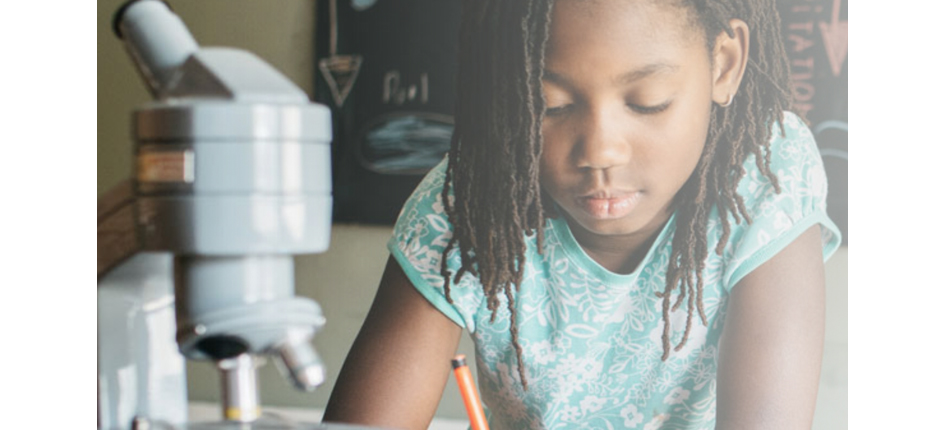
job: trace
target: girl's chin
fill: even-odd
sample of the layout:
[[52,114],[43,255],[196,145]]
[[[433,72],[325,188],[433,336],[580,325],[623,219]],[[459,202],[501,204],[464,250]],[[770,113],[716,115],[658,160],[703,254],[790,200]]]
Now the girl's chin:
[[584,218],[578,219],[571,217],[569,224],[573,230],[576,226],[588,234],[603,236],[614,236],[631,235],[640,232],[641,226],[633,220],[627,218],[609,219]]

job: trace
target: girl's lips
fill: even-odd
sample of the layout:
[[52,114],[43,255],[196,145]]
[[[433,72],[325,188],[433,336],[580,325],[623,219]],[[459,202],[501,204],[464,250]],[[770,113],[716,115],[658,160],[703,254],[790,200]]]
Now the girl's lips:
[[640,196],[640,191],[629,193],[622,193],[617,195],[609,194],[594,194],[577,198],[577,202],[579,207],[588,214],[597,219],[613,219],[622,217],[627,215],[635,208]]

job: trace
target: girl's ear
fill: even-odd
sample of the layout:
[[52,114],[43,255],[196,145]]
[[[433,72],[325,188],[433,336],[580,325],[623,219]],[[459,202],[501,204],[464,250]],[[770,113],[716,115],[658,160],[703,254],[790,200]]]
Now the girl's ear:
[[737,19],[732,19],[729,23],[733,31],[734,37],[730,37],[724,30],[717,36],[713,56],[713,87],[712,100],[722,106],[728,106],[733,99],[738,89],[745,70],[748,58],[750,42],[748,25],[744,21]]

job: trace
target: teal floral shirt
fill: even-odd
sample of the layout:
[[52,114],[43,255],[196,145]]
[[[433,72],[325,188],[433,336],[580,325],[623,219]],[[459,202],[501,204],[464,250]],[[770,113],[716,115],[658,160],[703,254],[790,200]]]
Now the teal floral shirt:
[[[503,299],[494,324],[478,279],[468,274],[451,287],[452,305],[445,298],[440,268],[442,253],[453,233],[441,200],[446,162],[442,162],[429,173],[404,206],[387,246],[417,290],[444,314],[469,332],[475,344],[479,387],[492,429],[713,429],[715,424],[718,347],[729,294],[734,285],[813,225],[820,225],[825,260],[840,246],[840,232],[826,214],[827,183],[824,168],[811,132],[797,116],[786,112],[783,137],[775,126],[770,167],[780,180],[781,193],[776,193],[750,156],[743,166],[748,171],[738,186],[753,222],[732,224],[732,232],[721,256],[710,251],[704,272],[704,305],[708,326],[695,319],[686,346],[662,362],[662,301],[654,293],[663,290],[675,223],[672,216],[637,269],[631,274],[616,274],[600,266],[582,250],[563,219],[550,219],[545,226],[545,242],[540,254],[533,238],[528,242],[524,279],[516,298],[520,340],[530,390],[524,392],[517,373],[517,363],[509,329],[509,314]],[[684,305],[671,315],[672,341],[675,346],[682,339],[687,313]],[[716,210],[708,225],[710,250],[721,237],[722,229]],[[454,274],[461,263],[455,248],[446,258]]]

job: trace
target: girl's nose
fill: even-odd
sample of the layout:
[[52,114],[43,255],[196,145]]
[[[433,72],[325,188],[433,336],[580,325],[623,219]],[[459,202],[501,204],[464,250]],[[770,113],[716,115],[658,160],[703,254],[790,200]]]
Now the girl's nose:
[[628,139],[625,123],[607,112],[589,112],[584,119],[582,130],[578,136],[579,142],[575,147],[577,167],[595,170],[604,170],[629,163],[632,153],[632,149]]

